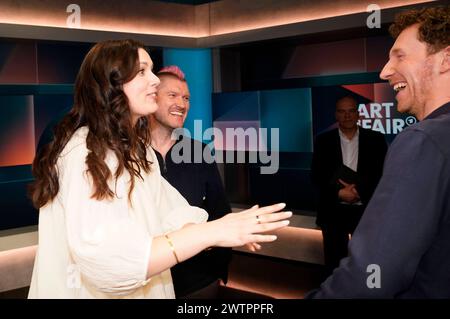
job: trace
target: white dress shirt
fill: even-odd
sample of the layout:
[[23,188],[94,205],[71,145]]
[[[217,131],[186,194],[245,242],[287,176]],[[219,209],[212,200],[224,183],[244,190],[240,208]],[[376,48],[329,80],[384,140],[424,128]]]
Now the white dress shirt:
[[351,140],[339,129],[340,142],[341,146],[343,164],[355,171],[357,171],[358,162],[359,146],[359,127]]
[[[342,157],[343,164],[350,168],[356,172],[358,167],[359,145],[359,127],[353,137],[350,140],[339,128],[340,143],[341,147]],[[353,203],[353,205],[362,205],[362,201],[357,201],[359,202]],[[341,202],[347,204],[349,203],[343,202]]]

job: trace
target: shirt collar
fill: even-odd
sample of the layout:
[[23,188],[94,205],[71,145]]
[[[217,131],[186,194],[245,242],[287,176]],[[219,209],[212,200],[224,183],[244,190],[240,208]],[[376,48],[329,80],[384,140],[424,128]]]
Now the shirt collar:
[[353,141],[355,138],[359,138],[359,126],[357,126],[357,130],[355,134],[352,139],[350,139],[343,133],[339,127],[338,126],[338,130],[340,138],[342,138],[349,141]]
[[426,117],[425,116],[424,120],[435,118],[441,115],[442,115],[450,113],[450,102],[448,102],[435,110]]
[[[179,135],[176,141],[175,142],[170,148],[167,153],[169,154],[172,150],[173,147],[178,143],[182,141],[185,137],[184,135]],[[155,147],[151,146],[152,148],[155,152],[156,153],[160,155],[162,159],[162,155],[159,152]]]

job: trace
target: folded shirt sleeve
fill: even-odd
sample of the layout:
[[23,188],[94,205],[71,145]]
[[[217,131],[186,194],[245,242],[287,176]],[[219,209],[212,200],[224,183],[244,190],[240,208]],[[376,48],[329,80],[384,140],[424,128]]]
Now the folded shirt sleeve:
[[146,275],[151,250],[152,238],[144,228],[133,216],[130,210],[128,202],[128,188],[126,180],[122,175],[112,187],[116,188],[117,196],[110,200],[98,200],[91,198],[93,191],[92,179],[86,172],[87,167],[85,161],[87,151],[84,146],[79,146],[60,159],[60,194],[59,198],[65,210],[66,226],[69,248],[73,259],[81,273],[82,279],[101,292],[114,295],[126,295],[147,284]]
[[[161,178],[161,203],[160,208],[168,213],[163,214],[162,222],[162,226],[165,232],[168,232],[180,229],[185,225],[191,223],[197,224],[206,222],[208,218],[208,213],[203,209],[194,206],[190,206],[186,199],[172,186],[163,178]],[[165,210],[164,207],[168,207]]]
[[155,185],[154,189],[158,189],[155,201],[157,204],[157,210],[159,213],[163,230],[165,233],[177,230],[188,224],[193,223],[197,224],[206,222],[208,219],[208,214],[205,210],[195,206],[191,206],[178,190],[173,187],[161,174],[159,164],[153,149],[150,147],[148,151],[149,160],[153,163],[152,168],[153,169],[152,174],[155,174],[155,179],[151,179],[158,185]]

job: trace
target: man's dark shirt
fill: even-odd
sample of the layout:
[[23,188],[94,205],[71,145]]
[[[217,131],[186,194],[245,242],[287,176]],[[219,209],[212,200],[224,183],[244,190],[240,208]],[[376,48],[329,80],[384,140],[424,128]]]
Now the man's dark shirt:
[[[207,163],[203,158],[203,152],[208,146],[195,140],[184,137],[178,140],[174,146],[168,151],[165,159],[155,150],[161,171],[162,176],[183,195],[190,205],[205,209],[209,213],[208,221],[220,218],[231,211],[221,180],[216,163],[209,163],[214,158],[210,155]],[[215,248],[203,252],[171,268],[176,297],[184,296],[200,289],[220,278],[225,282],[227,281],[228,265],[231,258],[231,249],[225,248]],[[178,163],[173,161],[177,155],[186,156],[184,152],[187,148],[191,148],[191,155],[186,157],[189,161]],[[195,164],[195,149],[201,162]],[[197,152],[202,151],[202,156]]]
[[368,205],[349,245],[349,255],[319,289],[308,294],[310,298],[450,298],[450,137],[450,102],[430,114],[422,121],[403,130],[395,139],[388,151],[381,180],[373,196]]

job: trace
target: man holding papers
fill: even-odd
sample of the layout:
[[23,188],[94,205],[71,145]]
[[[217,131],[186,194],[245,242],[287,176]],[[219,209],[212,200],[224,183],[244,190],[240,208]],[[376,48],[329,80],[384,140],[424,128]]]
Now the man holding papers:
[[357,125],[359,115],[356,100],[350,96],[345,96],[337,101],[335,114],[338,124],[338,128],[324,133],[317,136],[314,146],[314,151],[312,165],[312,174],[313,182],[317,186],[319,198],[316,223],[322,230],[326,271],[328,276],[338,266],[341,259],[347,255],[347,248],[349,237],[355,229],[370,198],[376,187],[381,176],[383,163],[387,148],[384,136],[380,133],[362,128]]

